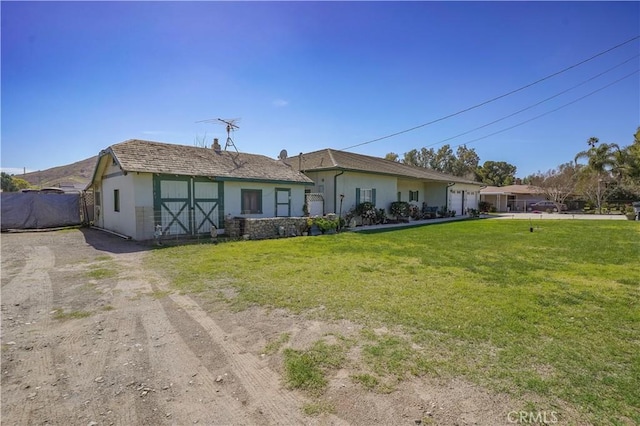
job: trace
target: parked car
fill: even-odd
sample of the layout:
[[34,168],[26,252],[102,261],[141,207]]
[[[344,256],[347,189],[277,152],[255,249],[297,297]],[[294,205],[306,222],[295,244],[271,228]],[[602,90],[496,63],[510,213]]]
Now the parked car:
[[566,204],[561,203],[557,203],[550,201],[546,200],[544,201],[540,201],[529,205],[530,210],[545,211],[549,210],[554,211],[558,211],[558,207],[562,212],[567,210]]

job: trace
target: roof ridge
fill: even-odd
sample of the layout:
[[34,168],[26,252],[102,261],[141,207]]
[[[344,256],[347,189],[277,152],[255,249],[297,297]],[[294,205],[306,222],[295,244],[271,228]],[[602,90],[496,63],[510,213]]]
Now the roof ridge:
[[328,153],[331,161],[332,163],[335,167],[339,167],[339,165],[337,161],[335,159],[333,155],[332,149],[331,148],[327,148]]

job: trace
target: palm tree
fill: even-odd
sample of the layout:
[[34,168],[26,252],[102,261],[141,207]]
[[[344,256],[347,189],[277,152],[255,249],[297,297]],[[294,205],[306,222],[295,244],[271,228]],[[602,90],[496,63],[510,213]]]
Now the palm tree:
[[[619,146],[614,143],[609,144],[605,143],[599,145],[599,138],[592,137],[586,142],[589,146],[588,150],[577,153],[574,159],[576,166],[579,159],[586,159],[587,163],[582,172],[585,182],[592,182],[590,186],[594,186],[595,199],[599,213],[601,213],[601,203],[606,199],[607,183],[614,172],[620,175],[622,165],[620,162],[623,158]],[[601,185],[603,182],[605,187],[603,192]]]
[[618,145],[614,143],[609,144],[605,143],[598,146],[599,141],[598,138],[593,137],[589,139],[587,143],[590,147],[588,150],[577,153],[574,159],[576,165],[580,159],[587,159],[587,167],[592,171],[602,175],[606,174],[617,166],[618,153],[620,149]]

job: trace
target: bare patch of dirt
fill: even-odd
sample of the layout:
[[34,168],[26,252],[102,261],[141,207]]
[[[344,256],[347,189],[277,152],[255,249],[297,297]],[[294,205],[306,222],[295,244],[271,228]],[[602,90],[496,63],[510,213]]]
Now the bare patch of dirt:
[[[374,393],[352,379],[351,363],[330,374],[328,388],[319,399],[286,387],[283,379],[282,348],[305,349],[321,338],[332,344],[339,338],[357,337],[362,327],[347,321],[329,322],[305,318],[283,311],[254,307],[235,313],[221,298],[174,293],[164,278],[142,266],[147,247],[93,230],[2,234],[2,367],[2,424],[102,425],[161,424],[359,425],[382,424],[496,425],[509,424],[508,412],[522,408],[522,403],[458,379],[443,381],[428,377],[405,380],[388,394]],[[305,414],[303,408],[311,404],[327,408],[314,415]],[[351,362],[358,363],[357,347],[348,354]],[[268,345],[279,341],[282,347],[267,352]],[[235,298],[233,291],[225,291],[223,298]]]

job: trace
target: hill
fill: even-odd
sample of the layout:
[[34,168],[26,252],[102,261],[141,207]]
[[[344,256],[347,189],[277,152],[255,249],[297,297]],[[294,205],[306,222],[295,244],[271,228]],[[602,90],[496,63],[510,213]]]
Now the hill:
[[84,189],[90,183],[92,176],[98,157],[93,155],[93,157],[67,165],[50,168],[45,170],[18,175],[15,176],[24,179],[36,188],[68,186],[72,185],[78,189]]

